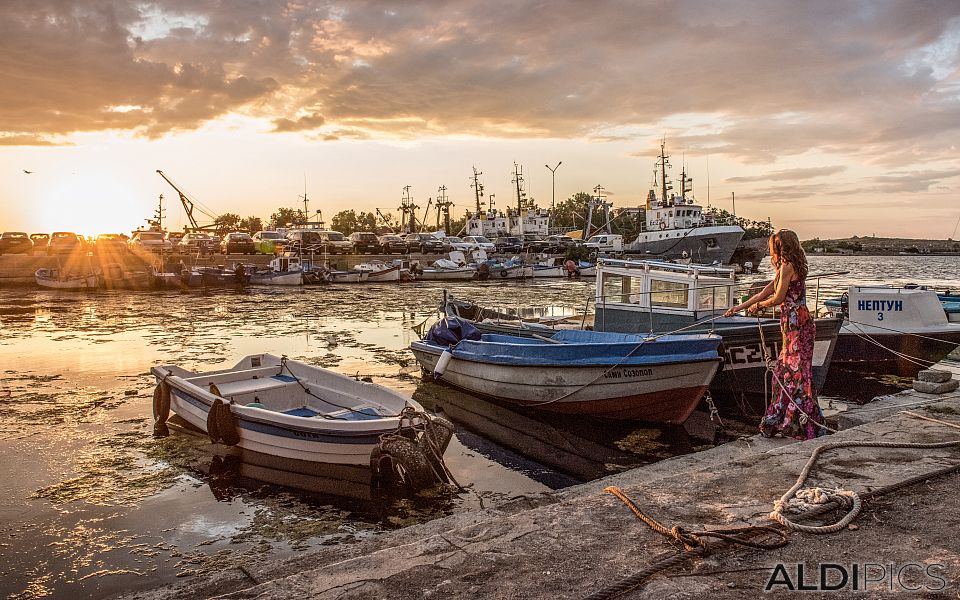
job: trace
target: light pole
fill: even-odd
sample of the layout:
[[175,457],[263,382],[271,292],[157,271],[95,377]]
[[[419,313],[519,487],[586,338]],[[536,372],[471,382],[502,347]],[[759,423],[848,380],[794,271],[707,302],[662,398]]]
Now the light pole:
[[548,234],[550,230],[550,225],[554,215],[555,207],[555,173],[556,171],[562,163],[562,161],[559,161],[556,166],[551,168],[548,164],[544,166],[551,171],[552,177],[552,194],[551,207],[550,218],[548,221]]

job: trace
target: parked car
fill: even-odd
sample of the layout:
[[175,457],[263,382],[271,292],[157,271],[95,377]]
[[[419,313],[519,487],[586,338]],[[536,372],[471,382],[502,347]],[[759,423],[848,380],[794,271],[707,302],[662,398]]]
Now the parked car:
[[324,230],[318,231],[321,242],[321,249],[328,254],[350,254],[353,250],[353,246],[350,240],[341,232]]
[[518,253],[522,251],[523,245],[521,238],[510,236],[508,237],[500,237],[495,239],[494,243],[497,253]]
[[212,254],[218,252],[220,247],[220,240],[211,234],[200,232],[192,232],[184,235],[184,236],[177,245],[177,249],[182,253],[193,254]]
[[225,235],[221,243],[221,251],[225,254],[256,254],[256,248],[252,237],[247,232],[232,232]]
[[529,233],[525,233],[522,237],[522,251],[529,252],[537,252],[536,248],[541,245],[545,237],[539,234]]
[[592,237],[583,244],[594,252],[600,254],[608,253],[619,254],[623,252],[623,239],[622,235],[614,234],[600,234]]
[[487,252],[496,252],[496,247],[490,240],[483,236],[467,236],[462,239],[466,242],[475,244],[477,249],[481,249]]
[[176,248],[179,244],[179,243],[183,238],[187,234],[184,232],[168,232],[166,235],[166,239],[171,242],[171,247]]
[[33,254],[40,253],[46,253],[50,237],[49,234],[43,233],[34,233],[29,236],[33,244]]
[[442,239],[445,246],[445,251],[453,251],[470,252],[478,247],[475,243],[465,241],[461,238],[457,236],[448,236]]
[[412,252],[426,253],[431,252],[435,253],[444,251],[444,246],[443,241],[439,238],[430,234],[420,233],[410,233],[404,238],[406,243],[407,251]]
[[94,241],[94,250],[98,255],[105,256],[119,256],[127,252],[127,243],[123,236],[119,234],[99,234]]
[[289,242],[289,249],[296,253],[306,253],[321,252],[320,243],[321,239],[316,230],[298,229],[289,231],[286,236]]
[[159,253],[172,251],[173,247],[172,243],[166,238],[165,232],[160,231],[140,230],[133,233],[132,237],[128,240],[128,246],[150,252],[155,252]]
[[355,232],[350,234],[349,239],[352,244],[354,253],[376,253],[380,251],[380,243],[375,233],[369,232]]
[[407,252],[407,246],[405,241],[401,236],[393,234],[386,234],[379,237],[380,252],[386,254],[398,253],[403,254]]
[[86,250],[86,243],[80,235],[72,232],[53,232],[48,242],[47,251],[48,254],[63,254]]
[[25,232],[3,232],[0,236],[0,254],[31,254],[35,244]]
[[289,247],[290,243],[285,234],[279,231],[260,231],[251,235],[258,252],[264,254],[276,254],[284,252]]
[[538,251],[544,252],[561,254],[565,253],[567,249],[576,245],[580,242],[568,236],[560,235],[551,235],[541,242],[542,249]]

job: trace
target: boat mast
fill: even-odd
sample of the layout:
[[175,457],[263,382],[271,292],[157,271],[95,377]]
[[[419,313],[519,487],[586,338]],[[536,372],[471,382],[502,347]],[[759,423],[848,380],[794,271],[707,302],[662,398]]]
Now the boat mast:
[[482,172],[478,171],[474,165],[473,170],[473,175],[471,179],[471,186],[474,190],[475,194],[475,205],[477,218],[480,218],[480,214],[482,210],[482,205],[481,198],[483,194],[484,185],[479,182],[479,175],[482,175]]
[[668,184],[667,167],[671,166],[669,162],[669,156],[665,155],[665,138],[663,138],[661,142],[661,149],[657,164],[661,174],[661,196],[664,207],[668,206],[668,201],[667,191],[673,187]]
[[523,208],[525,197],[525,193],[522,188],[523,181],[522,170],[515,161],[514,166],[515,168],[513,174],[514,177],[512,181],[515,185],[517,197],[517,207],[518,229],[519,235],[523,236]]
[[406,233],[415,233],[417,229],[416,222],[416,211],[419,207],[413,203],[410,193],[411,186],[407,185],[403,187],[403,194],[400,207],[398,209],[401,213],[401,232]]
[[441,185],[438,189],[438,199],[436,204],[437,210],[437,230],[440,226],[440,215],[442,210],[443,215],[444,229],[446,235],[450,235],[450,208],[453,204],[446,195],[447,189],[445,185]]

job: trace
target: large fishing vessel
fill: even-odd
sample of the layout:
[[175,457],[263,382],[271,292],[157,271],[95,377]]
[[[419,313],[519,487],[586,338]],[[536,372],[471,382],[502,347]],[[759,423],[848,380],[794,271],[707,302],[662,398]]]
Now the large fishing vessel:
[[687,196],[691,193],[692,180],[684,170],[681,174],[679,194],[671,193],[672,187],[667,171],[670,166],[669,157],[665,153],[665,143],[661,143],[661,149],[654,172],[654,182],[660,193],[659,198],[655,189],[649,191],[645,208],[637,210],[640,229],[637,238],[624,246],[624,252],[660,260],[689,259],[695,262],[707,264],[718,262],[723,265],[729,263],[737,246],[744,234],[744,230],[735,222],[721,222],[704,213],[703,207]]

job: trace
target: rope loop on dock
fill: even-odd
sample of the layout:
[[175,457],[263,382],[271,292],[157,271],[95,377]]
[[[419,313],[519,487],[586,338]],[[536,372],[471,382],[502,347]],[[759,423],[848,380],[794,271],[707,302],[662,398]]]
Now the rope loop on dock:
[[[819,488],[802,488],[820,455],[827,451],[840,448],[859,447],[915,449],[936,449],[960,447],[960,440],[930,443],[883,442],[851,440],[825,443],[814,450],[801,472],[795,484],[775,502],[773,510],[767,517],[792,531],[815,534],[824,534],[835,533],[847,527],[860,513],[863,501],[855,491],[842,489],[826,490]],[[796,522],[828,511],[835,508],[846,509],[846,514],[839,520],[831,524],[819,525],[803,525]],[[796,515],[791,519],[784,514],[789,511]]]

